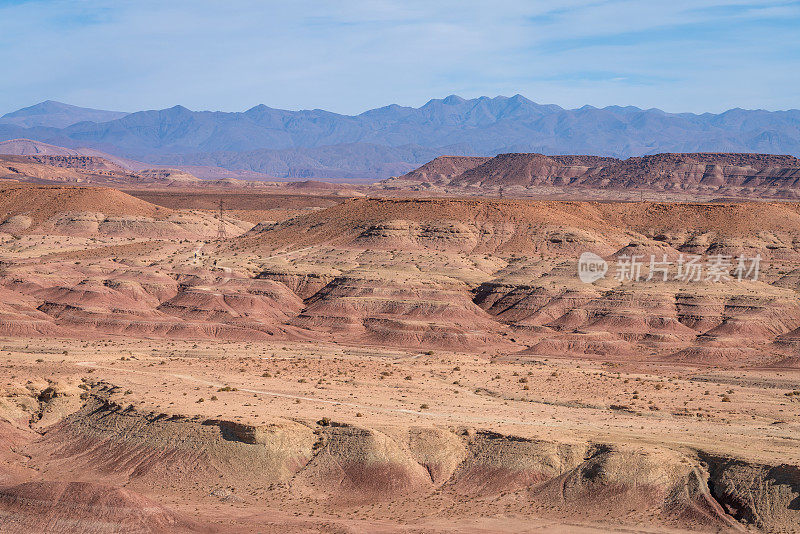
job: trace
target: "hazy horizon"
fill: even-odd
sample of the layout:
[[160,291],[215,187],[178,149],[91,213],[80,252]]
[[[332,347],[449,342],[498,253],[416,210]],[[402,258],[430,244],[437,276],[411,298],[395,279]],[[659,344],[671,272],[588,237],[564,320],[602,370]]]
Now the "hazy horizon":
[[[203,108],[191,108],[180,103],[166,106],[162,108],[136,109],[102,109],[104,111],[112,111],[126,113],[134,113],[144,111],[156,111],[178,107],[184,107],[194,112],[211,112],[240,113],[261,105],[286,111],[308,111],[321,110],[345,116],[356,116],[373,110],[396,105],[403,107],[418,109],[434,101],[440,101],[453,96],[461,98],[468,101],[483,98],[493,99],[498,98],[512,98],[519,95],[538,105],[548,106],[555,105],[569,111],[585,108],[605,109],[617,107],[621,108],[628,107],[636,107],[644,111],[660,111],[670,114],[692,114],[701,115],[706,113],[719,114],[738,109],[749,111],[767,111],[771,112],[794,111],[800,110],[800,106],[782,109],[752,108],[733,107],[715,112],[705,111],[675,111],[667,110],[657,107],[643,108],[620,103],[603,106],[595,106],[587,104],[571,108],[560,106],[552,102],[537,101],[519,93],[513,95],[479,95],[475,97],[465,97],[461,95],[453,94],[431,98],[419,105],[406,105],[393,102],[352,113],[341,113],[321,108],[302,107],[290,108],[278,108],[265,102],[261,102],[241,109],[229,110],[214,109],[209,107]],[[52,99],[48,99],[13,109],[0,109],[0,117],[5,115],[50,102],[89,109],[102,110],[100,108],[89,106],[78,106],[70,102],[65,102]]]

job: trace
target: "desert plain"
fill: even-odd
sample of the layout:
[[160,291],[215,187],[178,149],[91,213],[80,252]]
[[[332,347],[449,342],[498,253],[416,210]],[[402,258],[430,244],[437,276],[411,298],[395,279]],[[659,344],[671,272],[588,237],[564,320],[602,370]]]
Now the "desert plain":
[[[601,168],[565,159],[557,169],[536,156],[522,170],[490,171],[492,187],[470,178],[488,158],[450,162],[372,186],[347,187],[313,183],[253,187],[225,183],[190,188],[161,174],[124,180],[113,171],[70,167],[67,184],[51,180],[63,175],[39,161],[8,161],[11,170],[0,192],[0,532],[283,532],[355,533],[634,532],[798,532],[800,523],[800,205],[792,199],[795,168],[722,157],[718,164],[678,162],[698,179],[691,187],[670,187],[662,158],[644,163],[635,185],[611,186]],[[730,258],[718,278],[681,279],[676,269],[681,257]],[[614,265],[634,257],[664,259],[670,267],[652,277],[645,259],[640,279],[615,275]],[[589,251],[610,264],[608,275],[589,284],[578,279],[578,257]],[[760,258],[758,276],[736,277],[736,257]],[[583,181],[573,198],[563,199],[571,175]]]

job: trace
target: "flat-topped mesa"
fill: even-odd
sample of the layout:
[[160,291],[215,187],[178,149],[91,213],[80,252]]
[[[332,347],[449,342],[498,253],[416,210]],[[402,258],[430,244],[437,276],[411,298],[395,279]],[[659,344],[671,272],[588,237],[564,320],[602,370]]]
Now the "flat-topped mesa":
[[645,156],[642,158],[651,158],[659,156],[677,156],[696,160],[697,162],[717,165],[748,166],[758,169],[770,167],[800,167],[800,159],[790,155],[750,153],[668,153],[651,156]]
[[126,169],[104,158],[97,156],[69,155],[24,155],[14,157],[24,161],[46,165],[53,167],[80,169],[94,171],[112,171],[122,173],[129,173]]
[[145,169],[138,172],[138,175],[146,179],[150,179],[154,181],[173,182],[185,182],[190,183],[199,182],[200,179],[188,172],[179,169],[163,168],[156,168],[154,169]]
[[632,158],[604,167],[592,177],[588,177],[582,182],[588,186],[595,186],[693,190],[691,189],[719,189],[729,187],[752,187],[756,193],[759,188],[765,192],[770,188],[796,188],[800,182],[800,160],[791,156],[782,155],[713,153],[679,154],[666,153]]
[[501,187],[520,187],[524,188],[569,186],[596,189],[641,189],[731,193],[746,196],[763,196],[794,197],[800,194],[796,189],[800,186],[800,159],[787,155],[736,153],[665,153],[634,157],[623,160],[610,157],[587,155],[547,155],[536,153],[507,153],[490,158],[444,157],[438,158],[403,176],[402,180],[430,183],[473,190],[477,187],[490,190]]
[[10,184],[0,186],[0,219],[16,215],[24,215],[32,218],[35,225],[57,215],[68,212],[99,212],[111,216],[121,216],[163,218],[171,214],[172,210],[143,201],[117,190],[102,187],[54,186],[46,185]]
[[[218,222],[214,214],[206,212],[183,212],[146,202],[116,189],[104,187],[84,186],[13,184],[0,184],[0,233],[16,235],[28,234],[94,237],[105,236],[151,239],[206,239],[216,235]],[[237,235],[250,228],[253,224],[228,218],[224,224],[229,235]]]
[[585,160],[578,156],[571,156],[565,157],[561,160],[541,154],[527,154],[511,153],[501,154],[477,167],[471,169],[454,178],[451,183],[455,185],[510,186],[564,185],[586,176],[590,169],[600,168],[617,160],[607,161],[588,155]]
[[620,161],[619,159],[605,156],[587,155],[550,155],[549,158],[565,166],[575,166],[598,167],[610,165],[614,164]]
[[[180,186],[185,185],[201,185],[203,181],[187,171],[173,168],[146,168],[135,171],[131,171],[114,161],[98,155],[50,154],[31,154],[29,155],[0,155],[0,179],[12,179],[30,183],[85,184],[119,187],[138,187],[144,185]],[[220,181],[213,182],[209,181],[211,185],[222,185]]]

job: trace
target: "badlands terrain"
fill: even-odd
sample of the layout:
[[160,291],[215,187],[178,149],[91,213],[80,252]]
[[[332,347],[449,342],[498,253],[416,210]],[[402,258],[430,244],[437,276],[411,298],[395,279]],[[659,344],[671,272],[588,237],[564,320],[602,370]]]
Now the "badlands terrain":
[[[0,186],[0,532],[279,532],[283,533],[710,532],[799,532],[800,516],[800,203],[793,201],[798,164],[794,158],[712,154],[655,156],[645,160],[530,155],[437,160],[405,176],[370,186],[335,186],[314,182],[249,186],[230,180],[193,186],[161,174],[113,168],[103,157],[30,155],[4,156],[5,179]],[[680,255],[761,257],[758,275],[737,279],[730,265],[723,280],[675,280]],[[644,266],[639,281],[615,276],[615,265],[634,255],[673,261],[664,279]],[[587,284],[578,279],[578,257],[588,251],[609,262],[608,276]]]
[[682,200],[715,199],[727,197],[754,198],[797,198],[800,181],[800,159],[785,155],[708,153],[669,153],[632,157],[624,160],[608,157],[577,155],[554,155],[510,153],[489,157],[441,156],[402,176],[385,180],[380,184],[387,190],[413,190],[433,194],[530,196],[565,199],[641,200],[645,198]]

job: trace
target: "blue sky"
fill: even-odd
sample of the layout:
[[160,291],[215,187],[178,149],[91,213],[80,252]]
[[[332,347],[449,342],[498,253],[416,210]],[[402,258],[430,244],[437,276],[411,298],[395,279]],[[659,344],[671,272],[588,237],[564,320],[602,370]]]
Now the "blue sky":
[[558,0],[554,1],[468,0],[265,0],[132,0],[0,0],[0,114],[47,99],[91,107],[128,111],[164,108],[180,103],[191,109],[243,110],[260,103],[286,109],[320,108],[350,114],[392,103],[419,106],[431,98],[455,94],[466,97],[522,94],[538,103],[553,103],[566,107],[620,105],[661,108],[668,111],[717,112],[734,107],[776,109],[800,108],[800,1],[662,0]]

